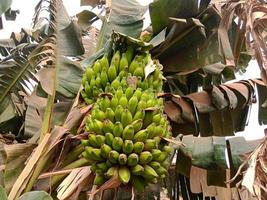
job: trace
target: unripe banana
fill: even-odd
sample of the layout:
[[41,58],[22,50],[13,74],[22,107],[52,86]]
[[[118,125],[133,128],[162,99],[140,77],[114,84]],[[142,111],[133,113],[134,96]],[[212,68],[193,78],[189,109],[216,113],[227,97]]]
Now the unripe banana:
[[155,127],[156,127],[154,123],[152,123],[147,127],[148,137],[149,138],[154,138],[155,134]]
[[110,101],[108,97],[106,95],[105,98],[100,101],[100,109],[104,112],[106,112],[106,109],[110,107]]
[[105,115],[106,113],[106,118],[110,120],[112,122],[114,122],[115,113],[114,112],[111,108],[107,108],[106,111]]
[[93,184],[98,186],[102,185],[105,181],[105,178],[102,174],[96,173],[94,180],[94,183]]
[[155,170],[156,170],[160,168],[161,166],[162,165],[158,162],[156,161],[152,161],[148,164]]
[[132,176],[131,181],[134,188],[137,192],[143,192],[145,188],[145,179],[144,181],[143,177],[139,176]]
[[136,133],[142,129],[143,124],[141,119],[133,121],[131,125],[132,125],[133,128],[135,133]]
[[89,146],[90,145],[89,140],[83,140],[85,139],[81,140],[81,144],[85,146]]
[[[145,76],[144,72],[144,68],[142,67],[137,67],[134,72],[133,75],[139,77],[141,77],[143,79]],[[149,87],[145,88],[146,89]]]
[[144,147],[144,143],[142,142],[135,142],[134,145],[133,152],[139,154],[143,151]]
[[152,162],[152,154],[148,151],[142,151],[144,152],[140,153],[139,159],[139,163],[142,165],[149,163],[151,160]]
[[139,100],[140,100],[142,93],[142,89],[141,88],[137,88],[134,94],[138,99]]
[[101,135],[96,135],[95,139],[96,138],[97,147],[100,147],[104,142],[105,144],[105,136]]
[[117,97],[115,96],[114,95],[110,102],[110,106],[113,111],[115,112],[116,109],[118,105],[119,101]]
[[109,62],[107,56],[108,55],[104,55],[99,61],[101,65],[102,71],[105,70],[107,71],[109,67]]
[[106,162],[101,162],[96,164],[97,170],[98,171],[102,173],[107,171],[108,169],[107,164],[106,166]]
[[102,143],[101,148],[101,153],[102,157],[107,158],[108,158],[108,156],[110,152],[112,149],[109,145],[105,144]]
[[92,68],[90,67],[89,66],[86,70],[86,74],[87,82],[91,83],[90,82],[94,74],[94,72]]
[[126,70],[128,67],[128,61],[125,53],[123,53],[120,61],[119,70],[120,72]]
[[152,148],[151,153],[154,161],[156,159],[161,155],[162,151],[158,149],[153,149]]
[[114,126],[114,125],[110,120],[106,119],[107,120],[103,120],[105,121],[101,124],[103,124],[102,131],[105,133],[113,132]]
[[113,150],[111,151],[110,152],[108,157],[110,162],[114,164],[116,164],[118,162],[119,154],[117,151]]
[[119,122],[117,121],[114,126],[113,131],[113,135],[116,137],[121,137],[122,135],[123,129],[123,125]]
[[126,108],[128,104],[128,101],[126,96],[124,94],[119,100],[119,105],[120,105],[124,108]]
[[130,64],[129,69],[129,73],[133,74],[135,70],[139,67],[140,64],[136,61],[136,57]]
[[131,173],[134,175],[142,175],[142,174],[144,171],[144,167],[139,164],[136,165],[132,167],[131,168]]
[[115,111],[115,118],[117,122],[121,121],[121,118],[122,114],[124,111],[123,107],[120,105],[118,105]]
[[102,121],[103,120],[106,118],[106,114],[101,110],[99,109],[94,110],[96,111],[95,114],[95,119]]
[[88,97],[92,97],[93,92],[92,91],[91,87],[89,86],[88,82],[85,82],[85,87],[84,85],[85,92]]
[[117,151],[120,152],[122,148],[123,142],[122,138],[118,137],[114,137],[112,144],[112,148]]
[[122,138],[125,140],[132,140],[134,136],[134,129],[132,125],[130,124],[131,125],[127,125],[124,129],[122,134]]
[[104,159],[101,157],[101,153],[100,149],[98,149],[86,146],[85,149],[86,152],[89,158],[96,161],[101,161]]
[[123,92],[122,88],[119,88],[116,92],[115,94],[118,99],[118,100],[122,97],[123,93]]
[[145,111],[144,110],[140,110],[136,112],[133,119],[134,121],[137,120],[143,120],[143,119],[145,115]]
[[132,120],[132,116],[129,110],[128,109],[124,109],[126,110],[122,113],[121,118],[121,122],[123,126],[124,127],[125,127],[129,124],[131,124]]
[[129,154],[132,153],[134,146],[132,141],[130,140],[125,140],[123,144],[122,150],[125,154]]
[[108,78],[107,71],[102,71],[100,75],[101,83],[101,84],[104,88],[106,86],[108,82]]
[[141,130],[134,135],[134,142],[140,142],[144,141],[148,138],[148,134],[146,129],[142,129],[144,130]]
[[94,63],[93,68],[94,74],[100,73],[102,71],[100,62],[98,60]]
[[140,102],[139,100],[137,107],[137,111],[141,111],[145,109],[146,107],[147,109],[147,105],[146,101],[142,100]]
[[101,80],[100,75],[101,74],[98,74],[95,80],[95,83],[96,87],[101,88],[102,88]]
[[96,119],[94,119],[93,121],[94,127],[93,125],[93,130],[91,130],[97,134],[102,134],[103,123],[100,121]]
[[138,104],[138,100],[136,96],[132,96],[134,97],[131,97],[128,103],[128,108],[132,115],[134,115]]
[[144,168],[144,170],[143,177],[150,179],[159,177],[158,176],[158,175],[154,169],[150,166],[149,165],[145,165]]
[[115,91],[116,90],[120,87],[121,84],[118,78],[116,78],[116,79],[112,81],[111,85],[112,89],[113,87]]
[[139,162],[139,158],[137,154],[135,153],[133,153],[129,155],[127,161],[127,165],[130,166],[136,166],[138,163]]
[[161,119],[161,114],[159,114],[161,113],[157,114],[153,116],[153,120],[152,120],[155,124],[159,124]]
[[133,87],[129,86],[125,91],[126,98],[129,100],[133,95],[134,91],[133,92]]
[[116,51],[112,58],[111,62],[112,63],[110,64],[115,66],[117,71],[119,71],[120,57],[120,52],[118,51]]
[[158,169],[155,169],[156,173],[159,175],[167,174],[167,170],[163,167],[159,167]]
[[116,67],[115,65],[111,65],[108,70],[108,78],[111,83],[117,76],[117,72]]
[[122,153],[122,154],[119,155],[118,161],[120,165],[126,165],[127,161],[127,155]]
[[145,105],[149,108],[150,107],[154,107],[156,105],[156,101],[154,99],[150,99],[147,101],[147,105]]
[[110,146],[112,146],[112,144],[114,137],[112,133],[106,133],[105,136],[105,143],[109,145]]
[[127,184],[130,180],[131,176],[131,173],[128,167],[126,166],[122,166],[121,168],[120,166],[118,173],[119,179],[123,184]]
[[111,167],[107,170],[107,171],[105,175],[109,178],[110,178],[115,175],[117,170],[118,170],[117,167],[113,167],[115,166]]
[[160,156],[154,158],[153,156],[153,160],[160,162],[162,162],[167,158],[168,154],[165,152],[161,152]]
[[172,152],[172,148],[170,147],[171,146],[165,145],[162,150],[163,151],[167,153],[168,154],[170,154]]
[[157,144],[155,140],[153,139],[148,139],[145,141],[145,145],[144,149],[148,151],[152,151],[150,150],[155,149],[157,148]]
[[128,63],[131,63],[132,59],[133,59],[134,49],[132,46],[129,46],[126,51],[125,54],[125,55],[127,59]]

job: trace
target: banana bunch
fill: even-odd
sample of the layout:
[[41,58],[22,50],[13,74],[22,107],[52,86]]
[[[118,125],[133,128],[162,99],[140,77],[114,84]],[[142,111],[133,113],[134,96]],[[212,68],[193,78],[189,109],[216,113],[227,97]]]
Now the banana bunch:
[[[110,64],[108,58],[104,56],[87,69],[83,79],[83,85],[84,89],[81,94],[87,104],[95,103],[92,110],[86,121],[86,132],[88,132],[88,138],[81,141],[86,150],[81,154],[86,158],[93,162],[90,169],[96,173],[94,181],[94,185],[100,185],[113,176],[118,176],[120,180],[123,184],[132,184],[138,192],[143,190],[146,185],[150,183],[156,184],[158,179],[166,177],[168,163],[168,159],[171,149],[167,142],[161,138],[171,136],[170,127],[166,115],[163,114],[163,100],[157,98],[156,93],[162,89],[162,77],[161,70],[156,66],[155,70],[145,78],[145,67],[151,59],[149,54],[133,54],[133,49],[130,48],[122,54],[117,50],[112,57]],[[128,79],[135,77],[135,84],[130,84]]]
[[112,57],[111,61],[109,62],[108,58],[105,54],[101,59],[95,61],[93,65],[89,66],[83,76],[82,80],[82,84],[84,89],[80,92],[83,98],[87,104],[91,104],[96,101],[100,94],[105,93],[113,93],[119,89],[124,90],[129,86],[127,81],[128,77],[134,76],[138,78],[137,83],[137,87],[143,90],[152,89],[156,91],[156,92],[161,91],[162,85],[162,75],[159,66],[157,66],[153,73],[152,73],[145,79],[145,67],[151,60],[150,54],[137,54],[133,59],[133,48],[128,48],[126,52],[121,54],[117,50]]

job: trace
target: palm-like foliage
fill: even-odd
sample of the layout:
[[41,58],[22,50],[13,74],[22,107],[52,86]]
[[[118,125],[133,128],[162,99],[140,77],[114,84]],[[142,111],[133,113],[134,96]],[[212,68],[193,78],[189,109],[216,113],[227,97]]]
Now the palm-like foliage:
[[[226,184],[236,171],[242,162],[240,156],[253,150],[260,141],[246,142],[243,137],[228,139],[224,138],[244,129],[251,105],[255,100],[255,93],[258,92],[260,107],[267,97],[264,83],[266,79],[265,71],[266,59],[265,23],[266,5],[255,0],[218,2],[201,0],[199,7],[197,1],[159,0],[149,4],[152,26],[147,29],[153,36],[151,42],[154,46],[151,52],[164,66],[164,73],[167,79],[165,87],[166,93],[158,95],[165,98],[165,112],[172,123],[174,150],[169,171],[170,175],[161,185],[148,188],[148,192],[135,197],[153,199],[160,196],[160,192],[163,188],[167,189],[166,195],[173,199],[178,199],[180,195],[185,199],[204,199],[203,195],[213,197],[230,199],[232,193],[243,195],[234,183]],[[7,54],[0,64],[0,121],[11,119],[14,115],[7,115],[4,108],[13,100],[14,95],[22,101],[21,92],[26,93],[33,89],[27,82],[34,81],[37,86],[28,98],[26,110],[16,109],[25,119],[25,132],[33,143],[10,146],[2,145],[7,157],[1,165],[6,167],[4,171],[6,189],[9,193],[9,199],[16,199],[22,194],[33,189],[50,191],[60,199],[81,199],[88,194],[95,194],[108,199],[115,195],[112,189],[120,184],[118,180],[112,179],[99,188],[91,187],[93,174],[87,166],[89,162],[79,156],[83,150],[78,141],[84,137],[84,120],[92,106],[85,106],[77,94],[80,87],[82,69],[77,62],[71,61],[65,56],[75,56],[80,60],[83,50],[80,33],[75,22],[70,20],[60,0],[41,0],[37,6],[34,20],[32,44],[20,44],[13,50],[2,46]],[[109,39],[113,30],[124,33],[118,35],[126,40],[146,48],[152,46],[123,35],[138,37],[142,30],[144,12],[148,7],[139,5],[136,1],[125,1],[115,0],[106,4],[106,13],[97,43],[92,42],[98,51],[92,56],[84,60],[81,64],[85,68],[104,53],[108,54],[112,43]],[[227,84],[221,83],[234,78],[234,72],[245,69],[251,55],[254,55],[261,67],[263,81],[255,79]],[[132,192],[122,187],[114,191],[117,197],[132,196]],[[259,123],[266,123],[266,108],[259,107]],[[91,13],[85,17],[90,24],[97,16]],[[88,1],[91,6],[103,5],[103,1]],[[20,168],[16,171],[7,167],[19,164]],[[186,145],[181,148],[175,145],[181,141]],[[27,161],[22,155],[27,156],[32,155]],[[263,173],[264,167],[256,169]],[[37,194],[49,198],[45,193]],[[9,179],[8,174],[16,174]],[[263,154],[265,146],[261,145]],[[82,30],[86,27],[83,21]],[[199,92],[200,87],[205,90]],[[48,14],[43,16],[42,11]]]

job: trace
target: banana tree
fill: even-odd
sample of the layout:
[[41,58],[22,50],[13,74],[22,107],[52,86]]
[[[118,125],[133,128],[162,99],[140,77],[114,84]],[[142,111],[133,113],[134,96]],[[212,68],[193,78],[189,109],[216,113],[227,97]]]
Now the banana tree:
[[[35,41],[29,44],[22,40],[19,42],[9,41],[10,47],[5,41],[1,42],[4,52],[8,52],[1,62],[0,91],[0,128],[3,133],[11,131],[17,137],[8,137],[4,134],[1,146],[1,184],[5,188],[0,190],[3,199],[44,198],[51,198],[45,192],[36,193],[30,190],[43,190],[52,194],[53,198],[63,199],[110,198],[124,199],[129,198],[144,199],[167,198],[200,199],[213,198],[222,199],[243,198],[244,189],[236,184],[241,178],[239,166],[243,167],[242,157],[255,149],[266,148],[261,141],[247,141],[242,137],[227,138],[226,136],[234,136],[235,132],[244,130],[249,116],[249,111],[258,93],[259,109],[259,124],[266,124],[266,108],[261,105],[266,101],[265,52],[260,49],[266,49],[264,13],[266,14],[266,7],[263,3],[255,1],[239,2],[198,1],[164,0],[154,1],[148,6],[142,6],[136,1],[84,1],[80,2],[104,10],[105,16],[88,10],[77,15],[78,23],[69,18],[61,1],[55,0],[48,3],[40,1],[36,8],[34,19],[33,35],[25,34]],[[164,100],[164,111],[172,128],[172,137],[160,136],[165,143],[169,143],[172,147],[167,176],[158,184],[149,185],[145,192],[133,193],[131,187],[123,186],[120,182],[128,182],[115,176],[98,187],[93,182],[95,175],[92,163],[93,153],[87,160],[84,151],[84,144],[87,140],[88,120],[95,110],[94,101],[86,96],[87,91],[94,90],[87,81],[82,80],[82,74],[93,66],[105,55],[111,63],[112,54],[118,50],[125,52],[128,46],[133,46],[136,53],[149,55],[148,51],[152,54],[148,61],[158,59],[162,65],[165,78],[164,91],[157,93],[157,97]],[[245,80],[228,84],[224,82],[235,78],[235,72],[244,72],[251,57],[256,57],[262,72],[262,79]],[[157,62],[145,62],[145,79],[159,66]],[[97,38],[91,24],[98,18],[102,20],[102,27]],[[144,13],[149,9],[150,13],[151,26],[143,31]],[[138,40],[146,31],[153,37],[148,43]],[[92,30],[91,42],[85,46],[85,35]],[[113,90],[101,92],[104,99],[111,98]],[[138,86],[138,80],[130,79],[125,84]],[[29,80],[34,85],[30,89],[28,84],[24,83]],[[8,144],[15,138],[19,144]],[[13,126],[17,121],[21,122],[19,128]],[[69,56],[76,57],[75,61],[69,59]],[[147,114],[155,111],[148,108]],[[47,12],[45,16],[41,14],[42,10]],[[252,155],[259,155],[258,150]],[[262,173],[263,167],[257,169]],[[144,83],[139,87],[147,87]],[[44,26],[42,21],[48,21]],[[255,180],[262,180],[258,176]],[[15,50],[8,51],[16,46]],[[265,190],[259,189],[262,194]],[[46,9],[40,8],[47,5]]]

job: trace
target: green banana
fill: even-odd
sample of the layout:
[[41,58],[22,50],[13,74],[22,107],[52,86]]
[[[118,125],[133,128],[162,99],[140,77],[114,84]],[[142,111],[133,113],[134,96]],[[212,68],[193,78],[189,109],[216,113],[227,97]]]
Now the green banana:
[[154,158],[153,156],[153,160],[160,162],[162,162],[167,158],[168,154],[165,152],[161,152],[161,154],[157,157]]
[[132,115],[134,115],[138,104],[138,100],[136,96],[132,96],[134,97],[131,97],[128,103],[128,108]]
[[116,164],[118,162],[119,154],[117,151],[113,150],[111,151],[110,152],[108,158],[111,163]]
[[122,154],[119,155],[118,161],[120,165],[126,165],[127,161],[127,155],[122,153]]
[[132,140],[134,136],[134,129],[132,125],[130,124],[131,125],[127,125],[124,129],[122,133],[122,138],[125,140]]
[[134,48],[131,46],[129,46],[126,51],[125,54],[125,55],[127,59],[128,63],[131,63],[133,56],[134,52]]
[[131,173],[128,167],[124,166],[121,166],[123,167],[120,167],[118,173],[119,179],[123,184],[127,184],[130,180],[131,176]]
[[125,109],[127,107],[128,103],[127,97],[125,95],[121,95],[123,96],[119,99],[119,105],[120,105]]
[[121,84],[118,78],[116,78],[116,79],[112,81],[111,85],[112,89],[113,87],[115,91],[116,90],[120,87]]
[[121,114],[121,122],[123,126],[124,127],[125,127],[129,124],[131,124],[132,120],[132,116],[129,110],[128,109],[124,109],[126,110]]
[[151,160],[152,162],[152,154],[148,151],[142,151],[144,152],[140,153],[139,159],[139,163],[143,165],[149,163]]
[[122,147],[122,151],[126,154],[130,154],[133,150],[134,146],[132,141],[130,140],[125,140]]
[[112,133],[106,133],[105,136],[105,143],[109,145],[110,146],[112,146],[112,142],[114,138],[114,137]]
[[144,167],[139,164],[136,165],[132,167],[131,168],[131,173],[134,175],[142,175],[142,174],[144,171]]
[[144,148],[144,143],[142,142],[135,142],[134,145],[133,152],[138,154],[142,152]]
[[131,123],[132,126],[134,130],[134,132],[137,132],[141,130],[143,124],[141,119],[137,120],[136,120]]
[[101,65],[99,61],[96,61],[93,66],[93,70],[95,74],[100,73],[102,69],[101,70]]
[[122,138],[118,137],[114,137],[112,144],[112,148],[117,151],[119,152],[122,148],[123,142]]
[[139,142],[145,141],[147,139],[148,135],[148,133],[146,129],[143,129],[139,131],[134,135],[134,141],[136,142],[140,141]]
[[101,147],[101,156],[105,158],[108,158],[108,156],[110,152],[112,149],[109,145],[106,144],[102,144]]
[[113,131],[113,135],[116,137],[121,137],[121,136],[123,132],[123,126],[118,120],[114,125]]
[[148,164],[155,170],[156,170],[160,168],[161,166],[162,165],[158,162],[156,161],[152,161]]
[[81,140],[81,144],[85,146],[89,146],[90,145],[89,140],[83,140],[85,139]]
[[101,65],[102,71],[105,70],[107,71],[109,67],[109,62],[107,56],[108,55],[104,55],[99,61]]
[[158,149],[153,149],[152,148],[151,153],[154,161],[156,159],[161,155],[162,151]]
[[118,51],[116,51],[111,60],[111,65],[114,65],[115,66],[117,71],[119,71],[120,59],[120,52]]
[[127,165],[130,166],[136,166],[138,163],[139,162],[139,158],[137,154],[135,153],[131,153],[128,157],[127,161]]
[[128,61],[125,53],[123,53],[121,58],[119,66],[119,70],[120,72],[126,70],[128,67]]
[[109,178],[115,175],[117,170],[118,170],[117,167],[113,167],[115,166],[111,167],[107,170],[107,171],[105,175]]
[[133,87],[129,86],[125,91],[126,98],[129,100],[133,95],[134,91],[133,92]]
[[143,177],[150,179],[159,177],[158,176],[158,175],[156,171],[150,166],[149,165],[145,165],[144,168],[144,172],[143,175],[142,173]]
[[107,171],[108,169],[107,164],[106,166],[106,162],[101,162],[96,164],[97,170],[97,171],[102,172],[102,173]]
[[117,72],[116,67],[115,65],[111,65],[108,70],[108,78],[111,83],[117,76]]
[[114,122],[115,113],[114,112],[111,108],[107,108],[106,111],[105,116],[106,114],[106,118],[110,120],[112,122]]
[[86,70],[86,74],[87,82],[90,82],[94,74],[94,72],[92,68],[90,67],[89,66]]
[[145,115],[145,112],[142,110],[139,111],[137,111],[134,116],[133,118],[134,122],[135,120],[139,120],[140,118],[142,121]]
[[108,119],[104,120],[105,121],[101,124],[103,124],[102,131],[105,133],[112,132],[114,128],[114,124],[109,120]]
[[148,151],[152,151],[150,150],[157,148],[157,144],[155,140],[153,139],[147,139],[145,142],[145,144],[144,149]]
[[95,139],[97,146],[98,147],[100,147],[104,142],[105,144],[105,136],[101,135],[96,135]]
[[105,178],[102,174],[96,173],[93,184],[98,186],[102,185],[105,181]]
[[145,76],[144,70],[143,67],[137,67],[133,73],[133,75],[138,77],[139,75],[139,77],[144,78]]
[[118,105],[119,101],[117,97],[115,96],[113,96],[110,102],[110,106],[113,111],[115,112],[116,109]]
[[118,105],[115,111],[115,118],[117,122],[121,121],[121,116],[124,110],[122,106],[120,105]]
[[104,88],[106,86],[108,82],[108,78],[107,71],[105,71],[103,70],[100,75],[101,83],[101,84]]

